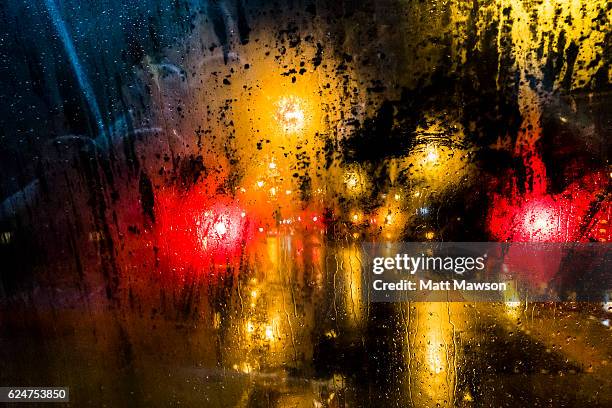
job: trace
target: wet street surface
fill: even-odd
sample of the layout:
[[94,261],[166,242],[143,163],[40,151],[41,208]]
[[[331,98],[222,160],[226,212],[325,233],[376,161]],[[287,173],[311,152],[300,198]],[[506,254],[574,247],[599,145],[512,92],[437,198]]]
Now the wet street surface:
[[[610,406],[612,338],[609,326],[610,311],[595,303],[461,303],[457,302],[369,303],[360,288],[361,260],[357,244],[327,244],[317,233],[301,241],[295,236],[265,237],[247,265],[209,277],[207,281],[192,281],[163,292],[143,282],[134,282],[124,307],[102,306],[100,299],[70,299],[78,295],[59,291],[48,293],[48,302],[37,300],[35,308],[19,306],[28,300],[15,299],[2,315],[1,356],[3,362],[0,383],[30,385],[50,384],[70,386],[71,406],[325,407],[434,406],[487,407],[552,406]],[[151,299],[155,307],[133,299]],[[42,287],[37,299],[45,299]]]

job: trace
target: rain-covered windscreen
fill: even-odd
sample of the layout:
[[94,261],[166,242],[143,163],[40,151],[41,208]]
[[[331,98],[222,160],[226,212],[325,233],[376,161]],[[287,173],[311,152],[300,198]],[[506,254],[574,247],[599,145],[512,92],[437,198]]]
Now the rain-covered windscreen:
[[[612,313],[611,204],[612,8],[605,0],[365,0],[2,0],[0,8],[0,388],[0,400],[39,402],[47,395],[40,387],[63,387],[70,406],[309,407],[612,407]],[[436,268],[451,274],[441,279]]]

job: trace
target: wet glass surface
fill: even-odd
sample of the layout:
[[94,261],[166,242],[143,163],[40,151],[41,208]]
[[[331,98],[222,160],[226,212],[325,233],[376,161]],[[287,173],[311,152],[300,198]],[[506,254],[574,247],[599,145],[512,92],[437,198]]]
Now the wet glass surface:
[[[0,386],[69,386],[72,406],[335,407],[399,407],[612,406],[612,340],[610,326],[612,288],[601,282],[595,303],[549,303],[371,302],[362,291],[362,242],[431,241],[610,242],[610,6],[604,1],[284,1],[142,1],[138,3],[6,0],[0,7],[0,127]],[[546,271],[549,275],[570,279],[581,267],[564,263]],[[535,285],[546,277],[532,276]]]

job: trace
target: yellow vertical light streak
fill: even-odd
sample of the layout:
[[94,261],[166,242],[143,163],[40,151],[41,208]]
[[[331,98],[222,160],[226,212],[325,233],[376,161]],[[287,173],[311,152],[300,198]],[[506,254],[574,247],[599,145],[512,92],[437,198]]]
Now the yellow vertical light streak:
[[458,348],[456,342],[457,332],[463,329],[463,305],[459,303],[433,302],[416,302],[411,312],[412,320],[408,324],[405,348],[408,353],[407,360],[409,380],[405,383],[410,387],[409,394],[416,406],[431,406],[450,407],[454,406],[457,375]]
[[340,254],[343,281],[344,287],[341,289],[344,296],[345,309],[348,317],[348,323],[353,327],[359,327],[363,316],[364,304],[362,292],[362,262],[361,253],[358,247],[351,243],[349,246],[339,250]]

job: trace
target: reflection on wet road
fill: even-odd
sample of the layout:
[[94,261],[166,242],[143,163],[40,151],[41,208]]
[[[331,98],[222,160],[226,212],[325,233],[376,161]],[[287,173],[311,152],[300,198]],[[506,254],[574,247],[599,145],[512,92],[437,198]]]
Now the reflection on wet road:
[[[292,235],[263,237],[245,263],[206,282],[192,281],[171,292],[163,292],[153,309],[137,301],[122,309],[87,306],[53,308],[40,305],[34,310],[13,305],[13,312],[3,315],[2,356],[14,378],[16,374],[26,384],[51,383],[70,384],[74,406],[90,405],[125,406],[137,404],[149,406],[265,407],[492,406],[548,406],[551,399],[569,406],[604,406],[612,401],[609,393],[612,343],[605,310],[594,304],[571,304],[399,303],[371,303],[361,295],[361,258],[356,243],[328,243],[319,232],[302,237]],[[150,299],[157,289],[141,286]],[[41,344],[39,332],[48,334]],[[134,300],[147,298],[134,293]]]

